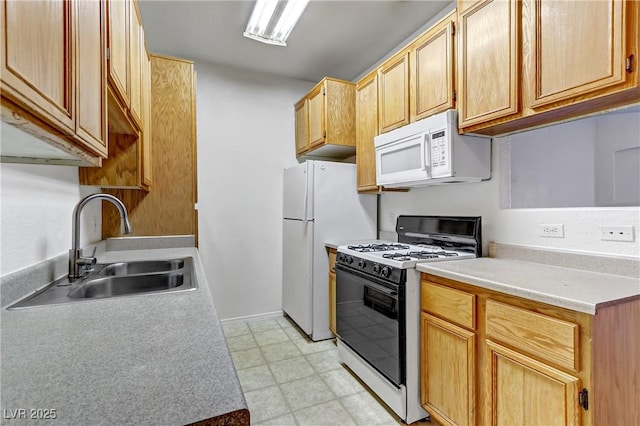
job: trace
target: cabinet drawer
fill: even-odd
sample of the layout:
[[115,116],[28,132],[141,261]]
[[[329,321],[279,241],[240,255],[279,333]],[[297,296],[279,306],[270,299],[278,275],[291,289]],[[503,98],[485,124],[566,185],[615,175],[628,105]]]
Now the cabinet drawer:
[[578,325],[541,314],[487,299],[486,310],[486,336],[498,340],[562,367],[578,371]]
[[335,249],[330,249],[329,252],[329,271],[331,272],[335,272],[335,267],[337,252]]
[[469,329],[475,329],[475,295],[459,290],[424,281],[422,283],[421,299],[422,309],[425,311]]

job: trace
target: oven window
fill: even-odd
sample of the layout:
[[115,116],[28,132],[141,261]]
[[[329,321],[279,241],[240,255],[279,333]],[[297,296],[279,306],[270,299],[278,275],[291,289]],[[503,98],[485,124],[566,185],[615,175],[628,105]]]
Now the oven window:
[[385,285],[374,278],[365,278],[337,265],[336,270],[336,330],[339,338],[388,379],[397,386],[404,383],[404,351],[400,349],[404,344],[404,334],[403,329],[404,317],[402,286]]

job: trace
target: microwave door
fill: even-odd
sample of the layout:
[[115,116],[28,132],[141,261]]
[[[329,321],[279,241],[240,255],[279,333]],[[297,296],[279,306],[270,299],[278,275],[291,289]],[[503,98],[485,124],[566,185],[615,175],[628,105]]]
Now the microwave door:
[[396,183],[399,187],[402,183],[428,178],[429,172],[429,165],[428,132],[419,132],[404,138],[397,140],[376,148],[376,176],[378,185],[392,186]]

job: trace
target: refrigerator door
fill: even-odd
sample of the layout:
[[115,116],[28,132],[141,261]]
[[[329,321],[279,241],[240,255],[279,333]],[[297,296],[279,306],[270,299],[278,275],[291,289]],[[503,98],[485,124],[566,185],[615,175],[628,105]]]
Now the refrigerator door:
[[310,335],[313,329],[312,318],[312,299],[313,295],[312,276],[312,259],[313,233],[314,223],[310,221],[292,220],[284,219],[283,225],[283,311],[291,317],[304,332]]
[[313,161],[308,161],[304,163],[284,170],[283,218],[287,219],[308,220],[313,220]]

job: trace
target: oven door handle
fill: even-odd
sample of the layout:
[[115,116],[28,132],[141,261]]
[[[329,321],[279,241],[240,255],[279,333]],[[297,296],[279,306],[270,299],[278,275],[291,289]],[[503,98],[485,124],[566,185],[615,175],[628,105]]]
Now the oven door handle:
[[387,288],[377,284],[369,282],[368,282],[363,285],[366,287],[372,288],[372,289],[395,299],[398,299],[398,292]]

